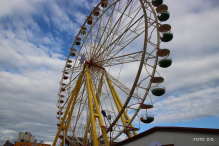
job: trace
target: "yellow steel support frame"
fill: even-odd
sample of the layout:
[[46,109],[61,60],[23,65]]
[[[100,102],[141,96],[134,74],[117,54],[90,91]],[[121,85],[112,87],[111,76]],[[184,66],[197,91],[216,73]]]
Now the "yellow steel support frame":
[[[82,72],[82,73],[79,77],[74,90],[73,91],[72,95],[67,106],[65,113],[62,120],[60,124],[60,126],[57,133],[53,143],[53,146],[55,146],[57,142],[59,136],[62,129],[65,129],[65,135],[67,135],[68,128],[71,120],[73,110],[76,102],[77,96],[79,92],[82,79],[84,75],[84,68]],[[68,116],[67,123],[68,124],[64,125],[65,120],[67,116],[67,114],[69,114]],[[71,108],[70,112],[69,113],[70,106]]]
[[[107,78],[107,82],[109,87],[115,103],[117,108],[118,112],[120,112],[122,107],[123,107],[123,105],[113,85],[111,81]],[[127,123],[131,120],[130,119],[126,111],[124,111],[124,113],[125,114],[121,116],[121,120],[122,122],[124,127],[126,127],[126,121]],[[127,135],[129,139],[131,136],[129,131],[127,131]],[[132,134],[137,135],[137,132],[135,131],[132,132],[134,133]],[[124,115],[128,118],[126,119],[128,120],[125,120]],[[133,127],[133,125],[131,122],[130,127]]]
[[86,122],[88,122],[87,125],[84,136],[83,142],[84,146],[86,144],[87,136],[89,130],[90,124],[90,117],[89,120]]
[[[102,83],[103,76],[102,76],[99,83],[98,87],[98,91],[96,95],[96,96],[98,103],[99,104],[100,104],[100,100],[99,97],[101,92],[102,86],[103,81]],[[90,123],[90,119],[89,117],[88,123],[86,128],[84,137],[83,142],[83,144],[86,144],[87,135],[89,130],[88,127],[89,129]]]
[[[88,65],[86,63],[85,65],[86,71],[87,87],[88,97],[88,101],[90,113],[91,128],[91,132],[93,140],[93,146],[98,146],[97,134],[96,133],[95,119],[98,118],[99,122],[99,124],[101,127],[102,134],[104,139],[105,143],[106,146],[109,146],[109,142],[107,137],[107,133],[104,125],[103,122],[100,111],[97,99],[95,93],[93,85],[91,81],[91,79],[89,73]],[[92,100],[91,93],[93,97],[93,102]],[[95,108],[96,109],[94,114],[94,106]],[[93,104],[94,102],[94,105]]]
[[[107,81],[107,82],[111,92],[113,98],[118,111],[119,113],[121,110],[121,108],[119,103],[118,103],[116,91],[115,91],[111,82],[108,78]],[[121,118],[120,116],[123,126],[126,127],[126,122],[123,114],[122,116],[121,114]],[[127,135],[129,139],[131,136],[129,131],[127,131]]]
[[99,106],[100,104],[100,95],[102,90],[103,80],[102,82],[103,77],[103,73],[102,75],[98,86],[98,90],[96,95]]

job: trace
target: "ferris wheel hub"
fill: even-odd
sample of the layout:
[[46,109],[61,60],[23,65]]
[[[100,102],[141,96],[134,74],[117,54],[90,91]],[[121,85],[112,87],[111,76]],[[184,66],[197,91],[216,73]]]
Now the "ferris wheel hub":
[[85,61],[85,63],[91,65],[89,66],[93,66],[104,70],[106,69],[104,68],[103,67],[92,63],[87,61]]

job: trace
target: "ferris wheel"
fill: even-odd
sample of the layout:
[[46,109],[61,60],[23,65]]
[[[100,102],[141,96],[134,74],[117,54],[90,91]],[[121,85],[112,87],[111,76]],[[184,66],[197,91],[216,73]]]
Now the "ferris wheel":
[[[58,130],[53,145],[56,145],[58,138],[63,142],[67,141],[73,145],[109,145],[116,141],[137,135],[140,125],[134,127],[133,120],[137,119],[144,123],[151,123],[154,119],[153,115],[148,114],[148,110],[154,107],[152,100],[153,96],[162,96],[165,92],[165,86],[160,85],[165,79],[156,71],[157,63],[162,69],[171,66],[172,60],[169,56],[169,49],[160,49],[160,42],[168,42],[172,40],[173,36],[170,25],[160,23],[169,19],[168,5],[162,4],[164,0],[101,0],[86,19],[75,38],[68,55],[60,83],[60,88],[58,94],[57,112],[58,124]],[[138,115],[140,109],[146,109],[146,114]]]

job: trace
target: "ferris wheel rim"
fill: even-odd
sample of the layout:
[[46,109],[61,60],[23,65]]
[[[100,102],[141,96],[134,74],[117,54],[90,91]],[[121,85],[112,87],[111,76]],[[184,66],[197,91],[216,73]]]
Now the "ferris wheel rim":
[[[147,40],[145,39],[144,47],[142,47],[146,49],[143,49],[142,57],[141,60],[137,74],[135,78],[135,83],[134,81],[133,86],[129,94],[129,96],[126,101],[125,104],[124,104],[122,109],[117,116],[117,117],[114,121],[112,125],[113,127],[115,124],[121,116],[128,104],[136,87],[139,77],[140,76],[144,61],[145,57],[146,50],[147,46]],[[147,14],[145,14],[147,12],[144,12],[144,15],[146,21],[147,19]],[[139,0],[141,3],[142,7],[144,7],[144,5],[142,1],[143,0]],[[86,20],[83,25],[82,26],[82,27],[85,26]],[[94,10],[93,10],[89,16],[91,16]],[[80,30],[77,36],[77,38],[80,34]],[[146,31],[145,32],[145,37],[146,39],[148,36],[146,37]],[[155,73],[156,68],[155,66],[153,73],[154,71]],[[155,64],[157,64],[157,58],[156,59],[155,63],[156,62]],[[129,125],[132,121],[130,119]],[[98,6],[102,3],[100,3],[96,6]],[[66,65],[65,64],[65,68],[64,70],[66,69]],[[68,60],[70,56],[69,54],[68,58]],[[148,27],[145,27],[146,30]],[[119,1],[119,0],[115,2],[115,3]],[[60,82],[63,82],[63,78],[62,81]],[[147,23],[144,24],[147,25]],[[90,31],[92,29],[91,27]],[[76,42],[72,43],[74,44]],[[72,45],[72,50],[73,48],[73,47]],[[62,88],[61,86],[60,88]],[[110,126],[109,128],[111,128]],[[63,75],[64,77],[64,74]]]

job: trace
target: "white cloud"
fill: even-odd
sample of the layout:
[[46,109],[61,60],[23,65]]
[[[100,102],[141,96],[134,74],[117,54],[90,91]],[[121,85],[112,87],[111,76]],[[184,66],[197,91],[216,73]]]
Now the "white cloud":
[[219,92],[219,87],[217,86],[218,87],[213,87],[186,94],[181,94],[179,97],[169,96],[165,98],[161,101],[154,104],[154,108],[150,111],[156,114],[155,123],[175,122],[192,120],[199,119],[204,117],[213,116],[218,116],[219,110],[217,103],[219,102],[219,96],[218,98]]
[[[57,106],[56,108],[57,98],[57,91],[59,88],[59,81],[61,77],[63,65],[64,67],[63,55],[56,52],[61,52],[62,39],[56,38],[54,39],[51,33],[44,33],[38,25],[36,21],[32,17],[30,12],[25,11],[25,14],[14,12],[20,6],[13,7],[13,12],[0,15],[9,17],[7,23],[1,27],[0,39],[0,55],[1,69],[0,73],[1,99],[3,100],[1,103],[1,128],[12,130],[15,132],[11,133],[0,133],[1,137],[0,142],[3,144],[7,138],[13,143],[17,138],[19,131],[31,131],[34,136],[51,140],[54,136],[49,135],[47,128],[55,133],[56,131],[56,114]],[[52,51],[50,47],[44,45],[50,45],[54,46]],[[38,134],[40,129],[41,136]],[[50,116],[47,115],[51,112]],[[47,123],[51,120],[53,121],[51,122]],[[26,124],[24,121],[25,118]]]
[[42,16],[44,20],[50,28],[50,20],[47,15],[43,14],[43,16]]
[[0,4],[0,17],[4,17],[8,15],[12,15],[17,13],[15,12],[26,13],[31,13],[35,10],[31,8],[33,8],[33,4],[32,6],[29,1],[26,0],[22,1],[13,0],[9,0],[7,1],[1,1]]

